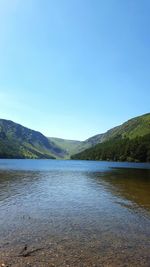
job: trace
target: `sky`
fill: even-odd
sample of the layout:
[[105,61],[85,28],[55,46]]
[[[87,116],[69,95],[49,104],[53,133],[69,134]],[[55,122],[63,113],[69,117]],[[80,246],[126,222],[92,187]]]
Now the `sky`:
[[84,140],[93,135],[104,132],[110,128],[116,126],[133,117],[150,112],[150,11],[150,0],[128,0],[124,1],[116,0],[15,0],[0,0],[0,118],[12,120],[29,128],[40,131],[47,136],[60,137],[68,139]]

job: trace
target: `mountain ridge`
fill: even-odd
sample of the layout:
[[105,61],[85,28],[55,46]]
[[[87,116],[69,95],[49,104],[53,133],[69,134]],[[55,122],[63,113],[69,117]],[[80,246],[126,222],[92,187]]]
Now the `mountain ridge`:
[[147,113],[140,116],[130,119],[122,124],[110,129],[104,133],[93,136],[89,138],[84,141],[72,140],[65,139],[53,137],[47,137],[38,131],[32,130],[20,124],[16,123],[11,120],[0,119],[0,157],[13,158],[46,158],[69,159],[73,155],[78,154],[97,145],[108,141],[114,139],[124,139],[126,138],[131,140],[137,137],[141,137],[146,135],[150,133],[150,113]]
[[[146,113],[146,114],[141,115],[130,119],[126,121],[121,124],[110,129],[103,133],[99,134],[96,135],[89,138],[84,141],[85,142],[90,141],[91,143],[92,139],[95,143],[97,142],[99,143],[104,141],[108,138],[109,138],[109,134],[111,139],[113,133],[113,136],[116,132],[118,134],[119,129],[121,131],[123,126],[129,125],[129,123],[137,122],[136,123],[138,122],[136,121],[140,119],[140,126],[141,124],[141,119],[143,118],[147,118],[148,116],[148,120],[150,124],[150,113]],[[149,130],[146,125],[146,132],[140,135],[146,135],[144,134],[149,133],[150,130]],[[134,126],[134,131],[135,133],[136,129]],[[136,133],[137,136],[140,136],[138,135],[140,134]],[[95,142],[95,139],[97,139],[97,141]],[[106,137],[107,135],[108,137]]]
[[[73,159],[108,160],[139,161],[150,161],[150,155],[149,157],[150,151],[150,113],[146,113],[146,114],[133,118],[120,125],[109,130],[105,133],[91,138],[95,141],[95,146],[89,147],[85,150],[71,156],[72,160]],[[90,139],[87,140],[90,142]]]
[[62,150],[58,147],[54,143],[50,141],[41,133],[37,131],[35,131],[23,126],[10,120],[0,119],[0,158],[4,157],[31,158],[55,158],[56,156],[63,157],[64,151]]

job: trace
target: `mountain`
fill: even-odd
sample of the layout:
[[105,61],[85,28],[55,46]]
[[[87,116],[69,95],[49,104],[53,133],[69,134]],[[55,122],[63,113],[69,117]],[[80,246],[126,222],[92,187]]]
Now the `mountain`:
[[150,161],[150,113],[134,118],[126,122],[121,125],[111,129],[103,134],[97,135],[84,141],[84,144],[86,141],[86,145],[90,147],[91,143],[96,145],[91,147],[93,148],[89,148],[83,151],[71,156],[72,159],[79,159],[102,160],[111,160],[134,161]]
[[[105,133],[96,135],[84,141],[69,140],[58,138],[50,137],[48,138],[39,132],[29,129],[23,126],[13,122],[9,120],[0,119],[0,158],[46,158],[69,159],[70,157],[75,159],[78,158],[90,159],[121,160],[135,160],[139,160],[139,158],[135,158],[132,151],[129,154],[129,145],[132,149],[132,145],[134,142],[134,149],[138,147],[137,155],[142,148],[144,152],[145,150],[144,146],[149,147],[150,122],[150,113],[134,118],[126,122],[119,126],[113,128],[109,130]],[[117,146],[118,151],[122,151],[121,154],[115,152]],[[120,146],[124,147],[124,151],[120,149]],[[107,151],[114,151],[111,155]],[[103,156],[101,151],[103,146]],[[128,153],[124,152],[128,149]]]
[[93,160],[114,161],[124,161],[145,162],[150,162],[150,134],[142,136],[138,137],[133,138],[135,139],[123,138],[113,138],[108,141],[98,144],[95,146],[91,148],[85,150],[77,154],[71,156],[72,159],[89,160]]
[[102,134],[96,135],[84,141],[83,144],[88,147],[87,148],[102,142],[107,141],[112,138],[115,137],[119,136],[122,137],[127,137],[131,139],[136,137],[139,136],[143,136],[150,133],[150,113],[148,113],[134,118],[133,118],[120,125],[109,130],[107,132]]
[[55,143],[49,140],[49,139],[39,132],[32,130],[29,129],[23,126],[13,122],[9,120],[0,119],[0,158],[57,158],[63,158],[66,152],[55,144]]
[[[81,141],[71,140],[64,139],[60,138],[50,137],[48,139],[52,142],[54,143],[65,152],[64,157],[65,159],[69,159],[70,157],[70,155],[77,153],[79,150],[79,148],[82,143]],[[85,148],[87,147],[83,148],[83,151]]]

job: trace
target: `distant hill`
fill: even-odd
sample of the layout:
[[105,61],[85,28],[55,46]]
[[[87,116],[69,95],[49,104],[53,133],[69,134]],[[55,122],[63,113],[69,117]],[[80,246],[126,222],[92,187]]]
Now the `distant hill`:
[[0,119],[0,158],[57,158],[55,157],[63,158],[65,153],[65,151],[63,150],[50,140],[42,134],[39,132],[31,130],[23,126],[8,120]]
[[150,151],[150,113],[134,118],[128,121],[117,127],[111,129],[103,134],[97,135],[84,141],[90,148],[92,143],[92,148],[87,149],[76,154],[71,157],[73,159],[80,159],[103,160],[121,160],[126,161],[124,160],[131,161],[150,161],[150,155],[149,157]]
[[60,138],[50,137],[48,139],[54,143],[60,148],[64,151],[65,151],[64,158],[69,159],[70,157],[70,155],[77,153],[79,150],[79,148],[82,143],[81,141],[71,140],[64,139]]

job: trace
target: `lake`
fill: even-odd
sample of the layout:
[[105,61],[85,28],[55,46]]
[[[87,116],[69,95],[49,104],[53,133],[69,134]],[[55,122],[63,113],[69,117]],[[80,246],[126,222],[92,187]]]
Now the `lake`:
[[35,267],[56,266],[67,267],[132,266],[150,266],[150,164],[125,163],[105,162],[88,161],[34,160],[0,160],[0,265],[19,267],[26,266]]

